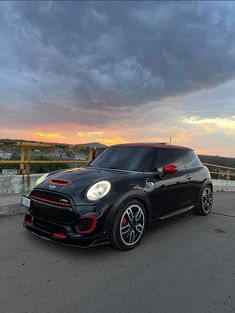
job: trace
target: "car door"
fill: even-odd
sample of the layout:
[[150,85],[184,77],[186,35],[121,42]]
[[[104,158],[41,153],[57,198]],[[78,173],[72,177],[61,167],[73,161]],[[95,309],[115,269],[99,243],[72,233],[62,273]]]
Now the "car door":
[[[152,207],[156,210],[155,215],[161,217],[170,214],[175,211],[182,209],[190,205],[190,201],[191,195],[189,194],[190,186],[187,170],[185,166],[183,158],[184,154],[184,150],[178,149],[171,149],[159,149],[158,153],[157,162],[157,171],[150,179],[153,183],[153,187],[149,196]],[[168,164],[174,164],[177,168],[177,172],[173,174],[163,174],[163,167]]]
[[196,204],[198,200],[198,196],[200,192],[203,179],[201,173],[203,170],[203,166],[200,160],[196,154],[193,150],[189,150],[188,152],[187,150],[184,156],[184,163],[187,170],[189,182],[190,182],[190,189],[189,191],[191,195],[190,200],[191,198],[191,205],[195,205]]

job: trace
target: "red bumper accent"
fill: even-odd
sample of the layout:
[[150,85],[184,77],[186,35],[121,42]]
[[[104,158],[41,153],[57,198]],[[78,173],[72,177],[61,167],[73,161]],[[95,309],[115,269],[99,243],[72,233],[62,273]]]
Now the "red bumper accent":
[[83,220],[88,219],[86,220],[91,220],[92,223],[91,224],[90,228],[86,230],[78,230],[79,235],[80,234],[84,234],[84,235],[92,233],[95,229],[97,224],[97,220],[96,216],[83,216],[79,218],[81,219],[79,220]]
[[27,227],[32,227],[33,226],[33,222],[29,220],[25,221],[24,222],[24,226]]
[[58,239],[66,239],[67,235],[66,237],[66,234],[60,233],[56,233],[58,232],[52,234],[52,236],[53,238]]

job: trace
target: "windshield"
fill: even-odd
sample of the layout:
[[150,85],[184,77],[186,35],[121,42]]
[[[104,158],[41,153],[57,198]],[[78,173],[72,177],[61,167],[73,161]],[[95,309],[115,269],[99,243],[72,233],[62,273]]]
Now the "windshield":
[[130,171],[147,172],[152,172],[153,168],[155,152],[154,148],[137,147],[119,146],[111,147],[102,152],[90,165],[92,167],[97,167],[113,169],[126,170]]

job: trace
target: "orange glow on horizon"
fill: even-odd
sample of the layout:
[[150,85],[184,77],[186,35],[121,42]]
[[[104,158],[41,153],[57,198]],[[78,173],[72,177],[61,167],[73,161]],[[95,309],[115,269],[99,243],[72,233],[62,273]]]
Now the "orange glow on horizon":
[[[43,132],[34,132],[28,131],[27,135],[20,137],[16,138],[14,135],[14,138],[19,139],[29,140],[44,142],[62,143],[73,144],[82,144],[90,142],[98,142],[105,145],[109,146],[122,143],[135,142],[169,142],[169,138],[161,138],[151,137],[140,139],[138,137],[130,139],[122,137],[117,136],[114,132],[113,136],[110,130],[109,133],[110,137],[106,137],[106,133],[103,131],[90,131],[78,132],[73,136],[62,134],[50,132],[51,133]],[[176,137],[172,138],[172,144],[190,146],[190,138],[182,136],[183,137]],[[208,149],[206,150],[201,149],[196,153],[209,154],[213,154],[213,151]]]
[[[54,127],[41,129],[31,129],[33,130],[25,129],[21,130],[11,129],[1,129],[0,133],[0,137],[19,140],[28,140],[52,143],[81,144],[92,142],[98,142],[108,146],[121,143],[136,142],[169,142],[169,137],[144,137],[142,133],[138,137],[138,132],[134,135],[127,131],[120,131],[109,129],[99,129],[91,128],[91,132],[85,129],[80,127],[79,132],[76,128],[69,125],[61,125],[59,129],[55,124]],[[193,147],[198,154],[227,156],[234,157],[234,148],[230,145],[222,150],[218,150],[216,143],[210,147],[205,144],[201,145],[200,142],[200,137],[194,136],[187,128],[187,131],[179,130],[177,136],[172,138],[172,144]],[[61,133],[55,130],[58,129],[64,130]]]
[[41,140],[44,139],[46,140],[49,139],[47,140],[52,139],[56,139],[63,140],[68,139],[67,137],[59,134],[53,133],[45,133],[37,132],[35,135],[39,137]]
[[87,131],[85,132],[79,132],[76,134],[80,137],[88,137],[101,136],[105,133],[101,131]]

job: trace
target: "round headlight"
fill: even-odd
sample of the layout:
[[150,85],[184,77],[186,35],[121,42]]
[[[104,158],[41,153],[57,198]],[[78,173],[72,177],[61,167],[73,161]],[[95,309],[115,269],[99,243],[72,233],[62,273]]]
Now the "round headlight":
[[49,174],[50,173],[47,173],[43,175],[36,181],[36,185],[38,185],[44,181],[47,177]]
[[100,199],[106,195],[110,191],[111,187],[111,183],[108,181],[100,181],[91,186],[88,190],[86,195],[88,200],[93,201],[99,200]]

